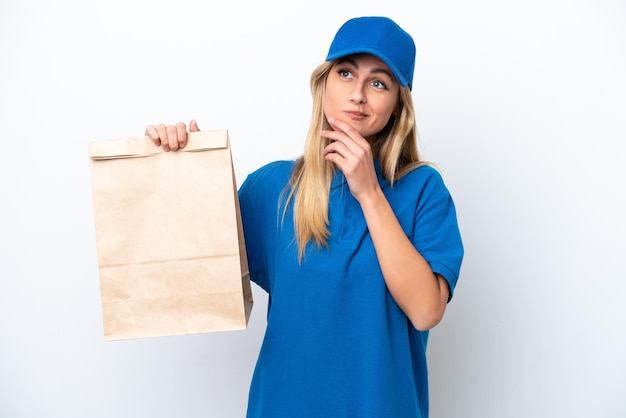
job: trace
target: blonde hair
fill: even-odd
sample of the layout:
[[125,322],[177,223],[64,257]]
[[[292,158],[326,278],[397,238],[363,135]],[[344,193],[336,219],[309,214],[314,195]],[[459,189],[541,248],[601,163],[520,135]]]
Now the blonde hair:
[[[321,63],[313,72],[310,79],[310,86],[313,98],[312,116],[305,143],[303,154],[297,161],[291,177],[283,216],[289,206],[293,203],[295,240],[297,244],[299,260],[303,258],[306,247],[311,241],[319,247],[325,247],[330,236],[328,211],[330,187],[335,169],[333,164],[325,160],[323,151],[329,141],[320,135],[320,131],[331,129],[324,115],[323,102],[327,77],[335,61]],[[384,178],[391,184],[413,169],[424,164],[418,152],[415,117],[411,91],[408,86],[400,88],[399,106],[387,125],[379,134],[371,149],[375,158],[380,159],[381,170]]]

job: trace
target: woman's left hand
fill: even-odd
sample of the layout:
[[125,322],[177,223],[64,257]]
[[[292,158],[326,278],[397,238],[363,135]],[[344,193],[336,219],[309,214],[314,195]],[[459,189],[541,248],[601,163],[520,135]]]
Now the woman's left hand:
[[331,140],[324,150],[324,156],[326,160],[335,163],[345,176],[352,194],[361,203],[366,199],[376,195],[376,193],[380,188],[374,167],[373,158],[371,147],[368,141],[360,135],[358,131],[348,124],[335,118],[328,121],[334,130],[324,130],[320,132],[322,136]]

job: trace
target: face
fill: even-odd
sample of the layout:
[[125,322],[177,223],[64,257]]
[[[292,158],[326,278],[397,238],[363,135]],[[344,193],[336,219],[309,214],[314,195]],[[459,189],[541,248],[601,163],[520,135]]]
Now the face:
[[327,119],[332,118],[339,119],[349,124],[371,143],[376,139],[376,135],[384,128],[399,104],[399,95],[400,87],[388,66],[383,61],[372,55],[366,54],[358,54],[345,57],[334,64],[327,78],[324,102],[324,112]]

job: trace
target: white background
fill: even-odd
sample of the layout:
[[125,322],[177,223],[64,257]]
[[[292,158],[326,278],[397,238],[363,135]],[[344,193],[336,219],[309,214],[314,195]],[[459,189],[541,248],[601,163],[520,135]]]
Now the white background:
[[348,18],[359,15],[388,15],[415,36],[418,52],[414,89],[421,148],[426,158],[437,163],[456,201],[467,253],[455,296],[442,323],[431,334],[429,349],[432,418],[626,417],[625,211],[626,71],[626,5],[624,1],[572,0],[488,1],[262,1],[33,1],[1,0],[0,13],[0,417],[186,417],[243,417],[248,386],[264,329],[266,298],[255,286],[256,301],[248,331],[112,342],[103,342],[87,149],[88,141],[143,134],[146,124],[196,118],[203,129],[227,128],[230,132],[238,182],[262,163],[299,155],[310,114],[309,74],[323,59],[335,30]]

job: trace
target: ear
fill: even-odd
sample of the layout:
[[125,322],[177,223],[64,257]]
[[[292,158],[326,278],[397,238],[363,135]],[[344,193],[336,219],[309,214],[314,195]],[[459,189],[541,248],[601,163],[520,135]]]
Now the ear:
[[400,115],[403,105],[403,101],[401,97],[401,93],[400,91],[397,98],[397,102],[393,112],[394,116],[396,116],[396,117]]
[[393,116],[397,118],[400,115],[402,108],[401,102],[399,101],[394,110],[392,114]]

